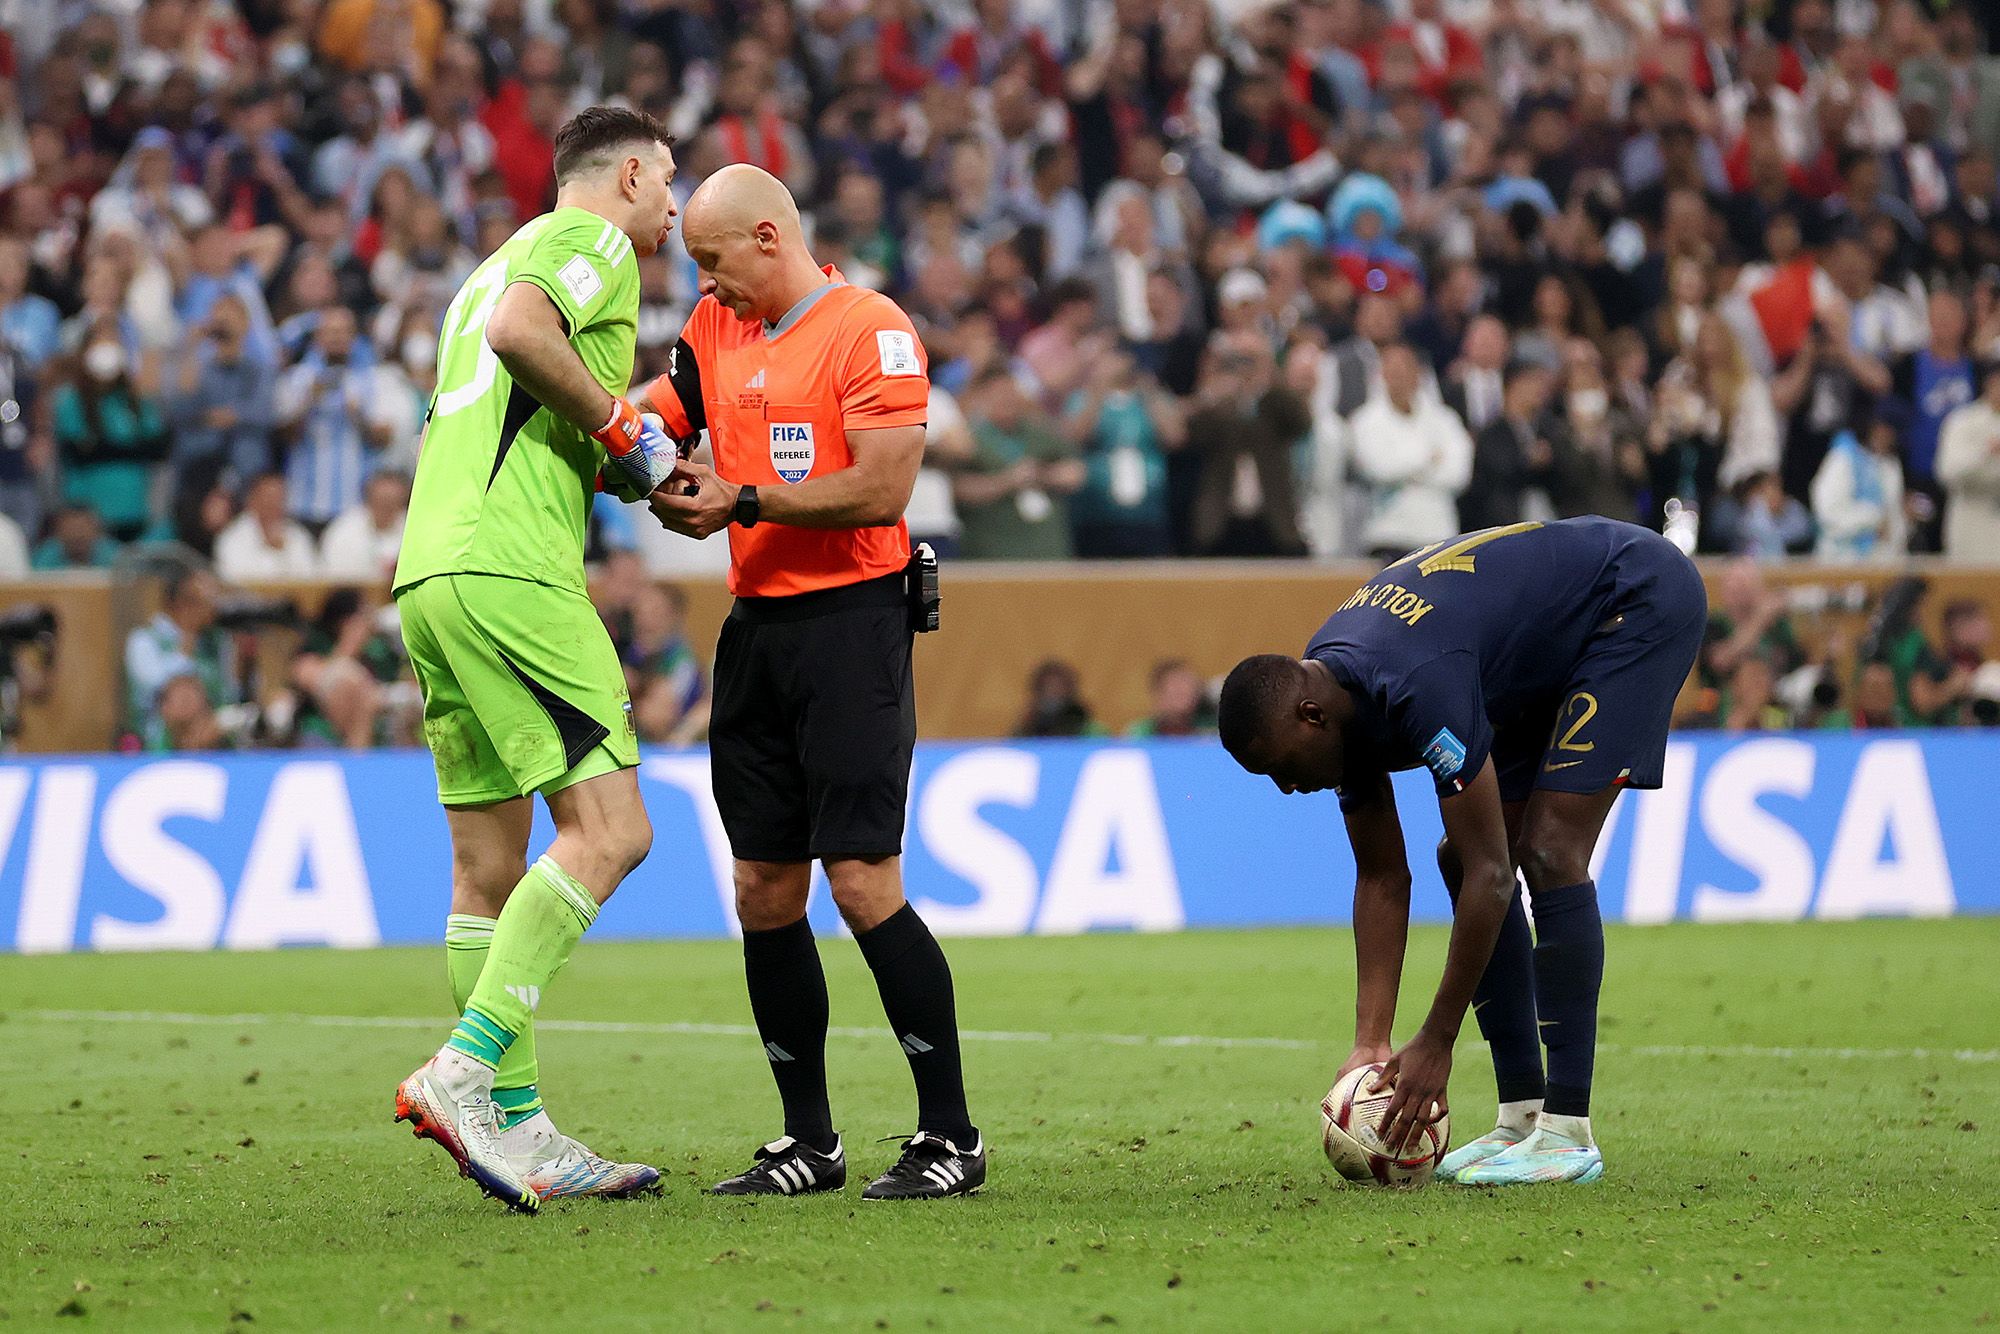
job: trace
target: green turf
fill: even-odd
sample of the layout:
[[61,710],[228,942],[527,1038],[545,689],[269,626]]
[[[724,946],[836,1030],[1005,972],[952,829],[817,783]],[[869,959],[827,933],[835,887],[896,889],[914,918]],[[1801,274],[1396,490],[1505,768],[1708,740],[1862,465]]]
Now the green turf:
[[[659,1161],[671,1185],[656,1201],[552,1204],[538,1219],[504,1215],[390,1120],[392,1086],[440,1041],[446,1027],[78,1020],[54,1009],[420,1017],[444,1007],[442,951],[6,959],[0,966],[0,1038],[9,1121],[0,1302],[8,1327],[253,1328],[869,1328],[1565,1329],[1966,1328],[2000,1316],[2000,920],[1620,929],[1612,937],[1596,1120],[1610,1171],[1595,1187],[1390,1193],[1339,1186],[1318,1152],[1316,1103],[1344,1052],[1353,974],[1346,933],[1310,931],[952,943],[967,1028],[1056,1035],[1053,1041],[974,1039],[966,1050],[974,1109],[993,1146],[994,1180],[982,1198],[920,1206],[860,1206],[856,1181],[841,1197],[743,1203],[697,1193],[776,1129],[775,1100],[756,1041],[731,1034],[548,1032],[542,1044],[546,1090],[559,1121],[604,1150]],[[584,946],[543,1007],[544,1019],[734,1025],[748,1022],[735,946],[722,943]],[[834,1105],[858,1177],[887,1163],[912,1105],[901,1055],[885,1033],[833,1038]],[[879,1026],[874,991],[851,943],[827,943],[836,1026]],[[1493,1105],[1484,1049],[1469,1044],[1455,1074],[1458,1137],[1484,1130]],[[1441,957],[1442,932],[1416,932],[1405,1016],[1420,1013]],[[1090,1035],[1273,1037],[1313,1044],[1225,1047],[1106,1042]]]

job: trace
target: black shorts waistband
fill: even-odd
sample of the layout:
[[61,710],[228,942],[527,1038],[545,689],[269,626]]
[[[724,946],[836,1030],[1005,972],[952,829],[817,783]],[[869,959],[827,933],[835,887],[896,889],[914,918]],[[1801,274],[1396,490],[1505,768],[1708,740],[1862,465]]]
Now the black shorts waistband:
[[868,608],[898,608],[907,606],[905,575],[900,571],[851,584],[785,596],[737,597],[730,613],[730,618],[751,624],[771,624],[795,622],[844,611]]

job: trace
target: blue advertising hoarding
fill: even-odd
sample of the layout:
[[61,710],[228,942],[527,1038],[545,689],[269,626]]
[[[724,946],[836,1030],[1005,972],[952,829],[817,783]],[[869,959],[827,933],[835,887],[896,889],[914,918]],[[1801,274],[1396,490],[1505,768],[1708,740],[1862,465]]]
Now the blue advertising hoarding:
[[[14,759],[0,762],[0,952],[428,943],[440,939],[449,896],[449,849],[427,757],[422,752]],[[907,851],[909,894],[940,934],[1008,935],[1344,922],[1349,919],[1353,866],[1332,794],[1290,798],[1240,771],[1212,741],[1010,742],[920,745],[912,785]],[[1606,918],[1633,923],[1941,915],[2000,911],[2000,845],[1990,792],[2000,733],[1684,736],[1671,743],[1663,790],[1626,796],[1615,807],[1594,864]],[[705,751],[649,750],[640,777],[656,830],[652,855],[600,916],[594,936],[717,937],[733,933],[728,848],[709,793]],[[1414,916],[1436,922],[1449,911],[1429,853],[1442,828],[1426,773],[1398,775],[1398,802],[1416,876]],[[814,895],[814,922],[829,932],[840,929],[822,883]]]

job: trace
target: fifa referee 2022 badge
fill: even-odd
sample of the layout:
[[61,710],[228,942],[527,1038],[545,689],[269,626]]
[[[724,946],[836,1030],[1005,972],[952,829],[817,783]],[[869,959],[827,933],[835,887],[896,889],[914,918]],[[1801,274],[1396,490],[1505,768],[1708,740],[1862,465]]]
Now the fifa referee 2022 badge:
[[779,180],[752,165],[722,167],[688,199],[682,233],[703,293],[662,375],[634,397],[683,442],[707,429],[714,466],[688,461],[650,503],[665,527],[699,540],[727,530],[735,601],[717,645],[710,743],[714,797],[731,845],[750,1003],[784,1108],[784,1134],[758,1148],[749,1169],[713,1188],[720,1194],[806,1194],[843,1188],[847,1163],[829,1108],[824,1055],[829,1010],[824,974],[806,912],[812,861],[824,864],[835,901],[875,976],[885,1011],[914,1076],[919,1110],[900,1157],[864,1190],[865,1201],[968,1195],[986,1182],[986,1149],[966,1110],[952,979],[943,950],[903,894],[900,859],[916,721],[911,660],[914,630],[936,626],[936,565],[925,550],[914,559],[903,515],[922,458],[929,389],[926,356],[907,315],[887,297],[851,285],[808,253],[795,200]]

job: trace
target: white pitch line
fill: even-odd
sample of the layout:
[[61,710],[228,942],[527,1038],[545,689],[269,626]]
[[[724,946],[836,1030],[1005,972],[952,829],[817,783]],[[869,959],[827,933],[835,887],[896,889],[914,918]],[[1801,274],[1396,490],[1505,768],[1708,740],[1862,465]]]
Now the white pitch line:
[[[276,1026],[382,1029],[440,1029],[441,1017],[332,1015],[287,1013],[216,1014],[184,1012],[27,1009],[0,1012],[5,1019],[62,1023],[187,1025],[211,1027]],[[1947,1060],[1964,1063],[2000,1063],[2000,1049],[1890,1048],[1602,1043],[1599,1051],[1641,1057],[1711,1059]],[[1345,1047],[1333,1041],[1268,1037],[966,1030],[959,1036],[968,1041],[1014,1043],[1068,1043],[1129,1046],[1310,1051]],[[755,1037],[758,1030],[748,1025],[683,1022],[640,1022],[537,1019],[537,1028],[551,1031],[617,1035]],[[829,1036],[877,1041],[889,1031],[883,1028],[832,1027]]]

